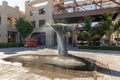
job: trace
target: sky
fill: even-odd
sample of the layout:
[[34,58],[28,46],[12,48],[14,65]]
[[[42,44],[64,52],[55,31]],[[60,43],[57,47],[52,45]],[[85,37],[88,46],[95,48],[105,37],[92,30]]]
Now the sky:
[[25,11],[25,1],[28,1],[26,0],[0,0],[0,5],[2,5],[2,1],[7,1],[9,3],[7,4],[13,7],[16,6],[19,6],[19,8],[21,11]]

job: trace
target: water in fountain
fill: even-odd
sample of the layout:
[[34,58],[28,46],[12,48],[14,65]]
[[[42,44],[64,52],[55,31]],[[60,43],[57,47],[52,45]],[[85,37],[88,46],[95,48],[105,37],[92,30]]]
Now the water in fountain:
[[88,64],[84,63],[84,58],[82,61],[82,58],[70,56],[69,57],[65,56],[49,55],[45,55],[29,54],[21,54],[23,55],[18,55],[5,58],[4,59],[4,60],[14,62],[18,62],[22,63],[22,66],[27,67],[28,67],[31,69],[29,70],[37,74],[43,75],[48,77],[52,77],[55,78],[55,77],[59,78],[57,77],[61,78],[82,77],[93,77],[94,75],[94,69],[95,69],[93,65],[90,66],[90,63],[92,62],[88,62],[86,59],[85,62],[86,60]]

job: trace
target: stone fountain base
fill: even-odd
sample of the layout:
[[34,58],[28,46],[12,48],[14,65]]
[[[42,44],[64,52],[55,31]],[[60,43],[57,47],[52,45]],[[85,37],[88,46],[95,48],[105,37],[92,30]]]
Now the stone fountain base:
[[71,55],[64,56],[50,55],[45,55],[29,54],[25,54],[21,55],[18,55],[5,58],[4,59],[4,60],[14,62],[18,62],[22,63],[22,66],[27,67],[29,67],[31,70],[33,72],[44,75],[49,76],[51,77],[51,73],[53,77],[55,74],[58,78],[60,75],[65,76],[65,75],[71,77],[69,76],[80,77],[92,77],[93,75],[94,70],[95,68],[95,64],[89,60],[84,58],[78,57]]
[[19,55],[10,57],[4,58],[4,60],[9,61],[15,62],[19,62],[23,64],[23,66],[28,65],[36,65],[36,62],[38,66],[40,64],[44,65],[48,65],[57,67],[62,68],[77,70],[81,70],[85,71],[94,70],[95,64],[92,62],[91,62],[88,60],[84,58],[79,57],[71,55],[64,56],[50,55],[37,55],[31,54],[33,55],[29,54],[25,54],[23,55]]

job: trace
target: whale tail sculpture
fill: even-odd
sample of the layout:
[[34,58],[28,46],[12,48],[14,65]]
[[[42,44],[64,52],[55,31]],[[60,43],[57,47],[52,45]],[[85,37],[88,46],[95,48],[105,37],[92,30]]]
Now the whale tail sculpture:
[[64,32],[65,28],[67,31],[68,25],[60,23],[55,23],[57,24],[55,24],[50,25],[49,23],[49,26],[53,28],[57,34],[58,48],[58,53],[59,55],[64,56],[68,55],[67,45],[64,38],[64,34],[65,30]]

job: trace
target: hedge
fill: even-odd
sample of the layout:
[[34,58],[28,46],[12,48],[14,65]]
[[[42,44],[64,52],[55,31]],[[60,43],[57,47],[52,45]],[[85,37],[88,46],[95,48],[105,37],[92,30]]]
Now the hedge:
[[79,49],[88,49],[101,50],[120,50],[120,47],[114,46],[78,46]]
[[[17,47],[17,43],[0,43],[0,48],[6,48]],[[23,47],[24,43],[18,43],[18,47]]]

